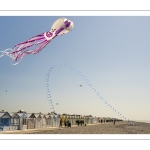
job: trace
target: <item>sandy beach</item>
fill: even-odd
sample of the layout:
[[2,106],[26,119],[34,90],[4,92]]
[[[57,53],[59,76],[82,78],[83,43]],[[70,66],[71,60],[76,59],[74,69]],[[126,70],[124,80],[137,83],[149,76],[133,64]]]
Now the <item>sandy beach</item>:
[[113,123],[93,124],[92,124],[85,126],[77,126],[77,125],[70,127],[64,127],[63,125],[62,129],[57,128],[59,127],[53,128],[44,128],[31,130],[19,131],[12,131],[0,132],[3,134],[150,134],[150,123],[134,122],[135,125],[134,126],[129,124],[129,123],[124,121],[122,122],[116,122],[115,126]]

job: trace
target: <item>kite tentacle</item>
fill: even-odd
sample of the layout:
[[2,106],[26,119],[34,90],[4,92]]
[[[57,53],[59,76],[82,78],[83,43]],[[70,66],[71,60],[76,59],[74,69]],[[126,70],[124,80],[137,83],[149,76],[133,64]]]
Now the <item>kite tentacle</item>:
[[13,48],[15,49],[17,49],[12,52],[13,53],[18,52],[30,47],[34,45],[37,45],[42,43],[46,41],[47,41],[44,35],[44,33],[41,34],[36,36],[31,38],[31,39],[28,40],[24,42],[22,42],[18,44]]
[[[15,64],[12,65],[14,65],[18,64],[24,56],[31,54],[35,54],[42,50],[51,40],[47,40],[44,35],[44,33],[38,35],[34,37],[33,37],[28,40],[24,42],[18,43],[20,44],[15,45],[14,49],[12,49],[10,48],[3,51],[0,51],[2,54],[0,56],[1,57],[5,55],[9,56],[14,62],[15,60]],[[39,45],[37,48],[30,50],[27,49],[33,46],[37,46],[35,45]]]
[[[43,40],[39,42],[31,43],[29,42],[24,44],[20,44],[20,46],[16,46],[14,49],[14,50],[11,54],[22,51],[32,46],[41,44],[46,42],[48,40],[43,39],[45,40]],[[15,51],[15,49],[16,49],[16,50]]]
[[40,34],[31,38],[28,40],[24,42],[18,43],[20,44],[15,45],[15,47],[21,45],[21,44],[25,44],[29,42],[33,42],[37,40],[40,40],[45,38],[44,35],[44,33],[43,33],[41,34]]
[[[10,57],[15,57],[15,59],[13,60],[18,61],[16,60],[21,59],[25,56],[31,54],[36,54],[46,46],[50,41],[45,40],[39,44],[41,45],[35,49],[30,51],[26,50],[27,51],[20,51],[22,50],[18,51],[17,56],[15,53],[11,54],[12,56]],[[19,60],[19,62],[20,62],[20,61]]]
[[3,55],[8,55],[10,53],[6,51],[14,51],[10,48],[7,49],[3,51],[0,51],[1,53],[0,57],[5,56]]

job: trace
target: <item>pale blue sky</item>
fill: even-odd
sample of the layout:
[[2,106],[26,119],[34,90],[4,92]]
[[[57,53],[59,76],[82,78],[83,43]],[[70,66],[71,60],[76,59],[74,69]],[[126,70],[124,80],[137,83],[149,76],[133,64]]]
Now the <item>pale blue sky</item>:
[[[150,112],[149,108],[150,104],[150,65],[150,57],[150,29],[150,17],[126,17],[122,16],[118,17],[101,17],[103,16],[95,17],[94,16],[88,17],[63,16],[37,17],[0,17],[0,18],[0,51],[4,50],[8,48],[12,48],[17,44],[26,40],[34,36],[49,30],[53,22],[60,17],[65,17],[73,21],[75,25],[71,33],[56,38],[39,53],[35,55],[31,55],[24,57],[18,65],[14,66],[11,65],[11,59],[7,56],[0,58],[0,109],[4,109],[5,111],[12,112],[22,109],[26,110],[28,112],[41,112],[45,113],[50,112],[49,105],[46,94],[45,77],[48,70],[51,66],[63,63],[71,65],[80,71],[85,75],[93,86],[103,97],[110,104],[125,117],[132,120],[150,120]],[[119,117],[107,106],[103,103],[82,79],[74,72],[65,67],[57,67],[52,71],[49,82],[54,106],[57,113],[82,114],[104,117]],[[78,86],[82,84],[82,88]],[[59,102],[59,106],[55,104]]]

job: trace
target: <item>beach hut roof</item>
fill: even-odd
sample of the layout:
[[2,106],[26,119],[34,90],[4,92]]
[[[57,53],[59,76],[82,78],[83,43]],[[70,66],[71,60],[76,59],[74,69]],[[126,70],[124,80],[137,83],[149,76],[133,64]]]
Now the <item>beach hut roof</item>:
[[34,113],[27,113],[27,118],[36,118]]
[[34,113],[35,117],[37,118],[41,118],[41,115],[38,113]]
[[5,113],[6,112],[0,112],[0,117],[2,117]]
[[17,118],[21,117],[15,112],[11,113],[10,112],[11,117],[19,117]]
[[4,117],[5,116],[11,118],[11,115],[7,112],[0,112],[0,118]]
[[21,117],[23,117],[21,116],[25,113],[16,113]]
[[15,114],[13,113],[9,113],[11,117]]
[[26,113],[16,113],[18,114],[20,118],[27,118],[28,117]]

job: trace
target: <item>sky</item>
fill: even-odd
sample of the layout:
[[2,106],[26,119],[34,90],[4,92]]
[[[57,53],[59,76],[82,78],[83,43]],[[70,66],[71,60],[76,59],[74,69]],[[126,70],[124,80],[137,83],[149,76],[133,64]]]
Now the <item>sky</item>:
[[[10,112],[15,112],[22,109],[30,113],[36,113],[40,112],[45,113],[51,112],[46,93],[46,75],[50,67],[59,64],[67,64],[73,66],[83,74],[102,97],[118,112],[119,112],[128,119],[133,120],[150,120],[150,91],[150,65],[149,55],[150,57],[150,29],[150,17],[138,16],[66,16],[0,16],[0,52],[8,48],[12,48],[17,44],[46,31],[49,31],[54,21],[60,17],[64,17],[74,22],[74,27],[72,31],[62,36],[57,37],[50,42],[44,49],[37,54],[25,56],[18,65],[13,66],[10,58],[6,56],[0,57],[0,110],[4,110]],[[64,66],[60,66],[53,69],[49,78],[49,86],[55,111],[60,114],[64,113],[71,114],[91,115],[98,117],[114,117],[119,118],[119,116],[107,106],[102,101],[80,76],[72,70]]]

